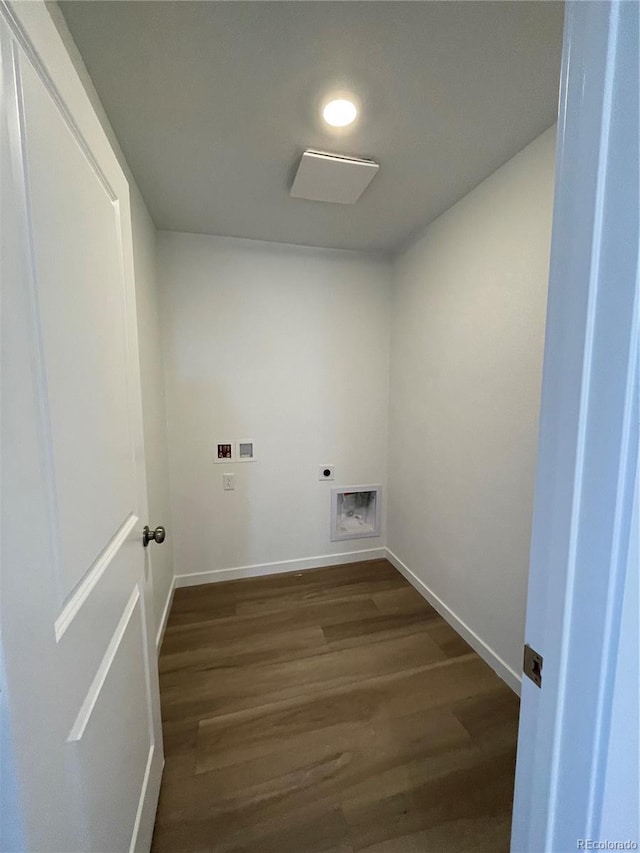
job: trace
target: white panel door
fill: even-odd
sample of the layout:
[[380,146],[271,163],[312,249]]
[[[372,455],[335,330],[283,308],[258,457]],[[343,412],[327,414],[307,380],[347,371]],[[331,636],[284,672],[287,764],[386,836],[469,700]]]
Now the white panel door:
[[142,529],[147,520],[128,185],[43,3],[0,5],[0,46],[2,57],[2,435],[2,647],[9,741],[13,744],[17,805],[12,832],[22,837],[21,848],[31,851],[107,851],[147,850],[150,842],[163,762],[157,677]]

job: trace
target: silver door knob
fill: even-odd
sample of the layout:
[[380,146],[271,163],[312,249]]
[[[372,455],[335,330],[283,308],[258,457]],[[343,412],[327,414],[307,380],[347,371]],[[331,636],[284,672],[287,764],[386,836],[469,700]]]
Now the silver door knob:
[[151,530],[148,525],[143,528],[143,546],[147,547],[150,541],[154,541],[158,544],[162,544],[164,542],[166,534],[165,528],[161,526],[156,527],[155,530]]

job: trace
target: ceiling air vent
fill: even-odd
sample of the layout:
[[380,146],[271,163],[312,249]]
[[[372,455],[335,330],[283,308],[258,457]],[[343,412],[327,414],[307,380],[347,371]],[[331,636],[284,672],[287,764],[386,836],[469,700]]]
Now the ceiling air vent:
[[292,197],[341,204],[353,204],[358,200],[379,169],[379,164],[374,161],[310,150],[306,150],[302,156],[290,193]]

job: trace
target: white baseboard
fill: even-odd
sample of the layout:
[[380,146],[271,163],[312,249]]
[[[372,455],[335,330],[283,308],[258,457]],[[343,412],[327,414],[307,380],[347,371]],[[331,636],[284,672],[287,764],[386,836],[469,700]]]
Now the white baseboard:
[[176,575],[174,580],[175,588],[275,574],[305,570],[362,561],[386,558],[387,554],[385,547],[291,560],[229,568],[219,569],[198,573]]
[[499,655],[490,647],[462,620],[420,579],[391,551],[386,547],[386,556],[391,563],[434,608],[451,626],[480,656],[516,694],[520,696],[521,686],[521,677],[501,659]]
[[159,654],[166,627],[176,585],[176,579],[174,577],[171,583],[167,598],[156,636],[156,652]]

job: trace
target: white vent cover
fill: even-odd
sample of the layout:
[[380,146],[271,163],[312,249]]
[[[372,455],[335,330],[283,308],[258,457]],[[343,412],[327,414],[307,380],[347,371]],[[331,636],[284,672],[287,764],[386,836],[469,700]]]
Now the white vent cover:
[[371,160],[361,159],[311,150],[306,150],[302,157],[290,193],[292,197],[342,204],[353,204],[358,200],[379,169],[379,164]]

